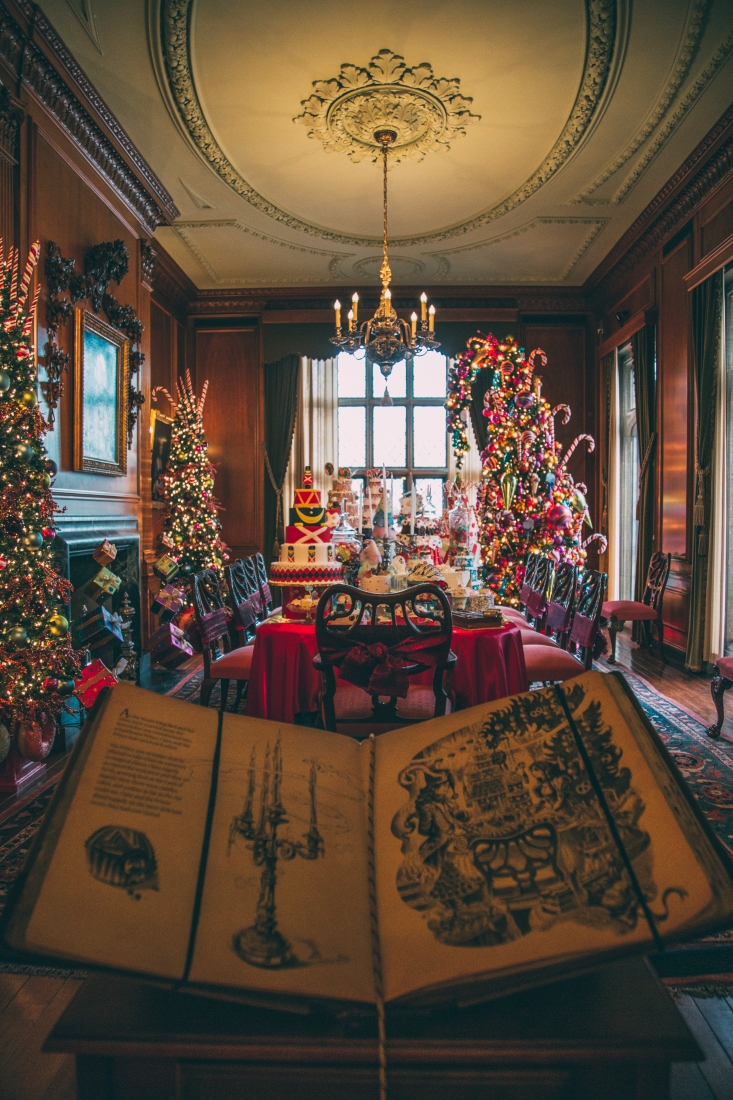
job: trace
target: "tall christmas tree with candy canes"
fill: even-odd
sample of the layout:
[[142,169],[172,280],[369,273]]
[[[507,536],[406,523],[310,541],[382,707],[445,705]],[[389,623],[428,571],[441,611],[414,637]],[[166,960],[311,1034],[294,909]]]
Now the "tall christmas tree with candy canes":
[[72,586],[54,568],[51,549],[57,507],[50,489],[55,466],[47,457],[44,440],[48,427],[38,407],[36,361],[31,339],[38,290],[29,309],[28,294],[40,247],[34,244],[20,282],[18,251],[11,250],[6,260],[0,243],[0,757],[6,756],[12,736],[22,756],[40,760],[50,750],[55,719],[64,707],[64,700],[74,689],[74,679],[81,671],[71,646],[67,619],[64,613]]
[[469,339],[467,350],[454,364],[449,374],[447,403],[448,419],[458,469],[469,448],[466,428],[471,401],[471,390],[481,371],[490,372],[483,405],[489,439],[481,456],[483,469],[477,503],[483,559],[487,583],[503,603],[517,603],[528,553],[548,553],[557,560],[583,565],[587,546],[595,538],[604,539],[597,534],[583,540],[584,524],[591,525],[583,484],[575,483],[566,466],[578,443],[586,441],[591,452],[595,448],[592,437],[580,434],[564,454],[562,444],[555,439],[554,417],[563,411],[565,424],[571,416],[567,405],[558,405],[553,410],[541,394],[541,380],[534,370],[547,364],[547,358],[539,348],[527,356],[510,335],[501,341],[491,335]]
[[208,382],[204,384],[200,399],[196,396],[188,370],[184,380],[177,380],[177,402],[161,386],[153,393],[153,400],[160,391],[169,399],[174,410],[174,418],[171,430],[170,460],[166,471],[161,479],[161,495],[166,508],[162,541],[167,553],[178,564],[179,572],[175,579],[176,585],[204,569],[219,569],[228,558],[227,548],[221,538],[220,506],[213,492],[216,466],[208,459],[208,446],[203,429],[203,411]]

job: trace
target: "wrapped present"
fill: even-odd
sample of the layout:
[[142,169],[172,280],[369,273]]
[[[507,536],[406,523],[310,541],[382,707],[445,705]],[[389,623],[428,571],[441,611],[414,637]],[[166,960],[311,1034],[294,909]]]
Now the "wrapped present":
[[170,669],[175,668],[193,656],[193,649],[184,636],[183,632],[172,623],[168,622],[160,626],[150,637],[150,651],[152,660]]
[[112,614],[104,607],[99,607],[85,613],[73,623],[74,647],[81,648],[100,649],[114,642],[122,643],[124,639],[121,630],[121,618],[116,614]]
[[101,659],[96,659],[84,668],[80,679],[75,681],[74,693],[78,698],[83,706],[88,709],[94,704],[99,693],[104,687],[113,686],[118,683],[118,679],[106,666]]
[[153,571],[155,575],[165,582],[170,581],[178,572],[179,567],[177,562],[167,554],[163,554],[153,565]]
[[113,595],[119,589],[121,582],[121,578],[112,573],[107,567],[103,567],[88,584],[84,587],[84,593],[89,596],[97,600],[104,599],[109,595]]
[[164,584],[152,603],[151,612],[160,618],[162,623],[170,622],[186,603],[186,593],[169,584]]
[[104,540],[92,553],[93,558],[97,561],[100,566],[106,566],[117,557],[117,550],[116,546],[107,540]]
[[175,541],[168,533],[164,532],[160,537],[160,541],[162,545],[170,549],[175,548]]

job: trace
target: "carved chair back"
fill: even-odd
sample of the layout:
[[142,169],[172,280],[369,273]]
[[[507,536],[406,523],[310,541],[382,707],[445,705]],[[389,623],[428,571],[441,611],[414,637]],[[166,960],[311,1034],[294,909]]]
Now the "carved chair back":
[[258,575],[256,563],[253,556],[242,559],[243,570],[247,580],[247,584],[253,595],[253,604],[255,608],[256,618],[258,622],[262,621],[266,616],[263,611],[262,598],[260,591]]
[[555,567],[555,560],[545,555],[532,555],[538,558],[532,574],[529,594],[526,604],[526,612],[534,621],[535,627],[542,628],[547,610],[547,594],[551,586]]
[[238,636],[237,640],[239,645],[243,645],[252,640],[255,634],[257,622],[257,613],[261,606],[261,601],[258,587],[250,581],[243,561],[239,559],[224,569],[225,580],[229,596],[229,600],[233,615],[233,625]]
[[520,592],[520,606],[526,607],[532,591],[532,583],[535,570],[539,562],[539,555],[535,554],[528,554],[525,566],[525,571]]
[[606,591],[607,575],[593,570],[585,570],[578,585],[573,619],[569,637],[569,641],[586,670],[591,670],[595,647],[600,635],[600,624],[602,609]]
[[204,570],[194,575],[193,582],[193,601],[194,613],[203,649],[204,675],[208,679],[211,662],[218,659],[231,648],[228,624],[229,613],[223,595],[218,575],[215,570]]
[[657,550],[651,557],[649,564],[644,592],[642,598],[642,602],[650,606],[656,611],[660,611],[663,596],[669,576],[671,565],[671,553],[666,553]]
[[271,590],[269,585],[265,563],[262,553],[257,552],[254,556],[258,584],[262,603],[262,615],[265,619],[272,610],[273,600]]
[[577,583],[577,567],[568,562],[561,562],[556,565],[550,593],[547,603],[547,611],[545,623],[545,631],[556,635],[556,639],[563,648],[567,648],[575,606],[575,602]]

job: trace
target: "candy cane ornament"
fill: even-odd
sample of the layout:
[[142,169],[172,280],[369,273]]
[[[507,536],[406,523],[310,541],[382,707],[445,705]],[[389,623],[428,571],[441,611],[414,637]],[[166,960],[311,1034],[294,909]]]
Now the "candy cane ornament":
[[596,532],[587,538],[582,544],[582,548],[586,549],[593,541],[598,540],[603,544],[601,549],[599,550],[599,554],[604,554],[608,547],[608,541],[604,535]]
[[583,440],[588,440],[588,453],[592,453],[595,448],[595,442],[592,436],[584,433],[576,437],[560,463],[560,465],[565,466],[579,443]]

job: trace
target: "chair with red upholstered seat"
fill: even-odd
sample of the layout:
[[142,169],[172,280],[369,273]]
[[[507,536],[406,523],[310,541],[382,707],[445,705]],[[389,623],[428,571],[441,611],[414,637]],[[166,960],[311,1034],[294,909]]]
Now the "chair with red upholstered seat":
[[663,639],[662,603],[671,565],[671,554],[658,551],[650,559],[645,588],[641,601],[622,600],[606,601],[603,606],[602,614],[608,621],[608,626],[611,643],[611,653],[608,659],[609,663],[615,663],[616,643],[616,634],[623,629],[625,621],[643,622],[647,646],[651,648],[652,639],[651,632],[652,622],[657,626],[660,659],[664,662]]
[[194,612],[203,648],[204,674],[200,696],[200,704],[207,707],[215,682],[220,681],[221,696],[220,709],[226,708],[230,679],[238,682],[235,709],[237,709],[249,677],[254,645],[250,644],[232,649],[228,623],[229,614],[222,595],[218,574],[213,570],[204,570],[194,576],[193,587],[193,600]]
[[264,557],[259,551],[253,557],[255,565],[262,606],[262,614],[263,618],[267,618],[272,612],[273,608],[273,599],[268,580]]
[[577,579],[577,567],[568,562],[561,562],[555,566],[551,587],[547,600],[544,629],[544,634],[532,628],[526,627],[519,623],[523,646],[535,644],[567,649],[575,606]]
[[711,683],[711,691],[713,702],[716,708],[717,721],[707,729],[707,734],[712,738],[720,737],[722,725],[724,720],[724,693],[733,686],[733,656],[720,657],[715,663],[716,667],[716,674]]
[[262,605],[259,589],[246,570],[244,561],[240,559],[225,567],[224,572],[230,607],[234,616],[229,630],[236,647],[245,646],[254,639],[258,617]]
[[[576,604],[568,639],[568,651],[559,646],[525,645],[523,650],[529,683],[536,681],[549,682],[568,679],[592,668],[594,649],[599,638],[601,613],[606,587],[606,574],[587,569],[583,574],[577,592]],[[574,656],[569,650],[571,646],[576,651]]]
[[551,584],[554,566],[554,561],[544,555],[529,553],[527,559],[519,599],[519,609],[509,605],[498,604],[502,613],[517,623],[520,629],[542,629],[546,604],[546,594]]
[[[312,663],[321,676],[321,709],[324,728],[335,731],[339,722],[360,727],[353,735],[361,739],[369,735],[369,725],[388,723],[406,724],[445,714],[448,698],[443,682],[444,674],[455,668],[456,656],[451,652],[452,616],[450,605],[442,589],[433,584],[422,584],[389,594],[371,593],[343,584],[336,584],[326,589],[320,598],[316,613],[316,638],[319,652]],[[434,669],[432,689],[409,684],[407,679],[430,668]],[[398,712],[397,698],[405,700]]]

